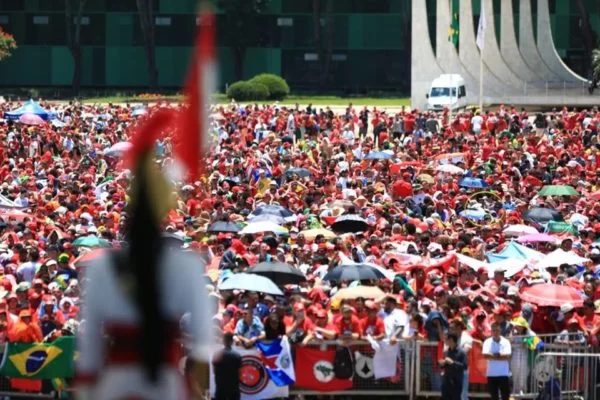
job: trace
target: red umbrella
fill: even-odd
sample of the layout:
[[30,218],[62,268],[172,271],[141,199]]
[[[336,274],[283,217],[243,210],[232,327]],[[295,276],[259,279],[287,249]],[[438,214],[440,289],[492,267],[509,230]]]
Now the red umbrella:
[[1,217],[4,221],[15,220],[21,222],[26,218],[34,219],[33,215],[17,210],[11,209],[9,210],[1,210],[0,213],[0,219]]
[[583,306],[583,299],[577,290],[569,286],[566,286],[554,284],[536,284],[526,288],[521,292],[521,298],[523,301],[532,303],[541,306],[549,306],[560,307],[562,304],[569,303],[575,307],[579,307]]
[[100,248],[96,248],[79,256],[74,262],[75,265],[82,266],[99,257],[105,250],[106,249]]
[[19,119],[20,122],[26,125],[41,125],[45,123],[43,119],[39,116],[35,114],[27,114],[27,113],[22,115]]

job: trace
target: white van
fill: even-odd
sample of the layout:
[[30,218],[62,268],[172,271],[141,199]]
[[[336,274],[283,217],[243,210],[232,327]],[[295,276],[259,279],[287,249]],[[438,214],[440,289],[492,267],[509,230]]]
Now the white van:
[[426,96],[428,100],[427,105],[428,110],[437,111],[441,111],[446,107],[451,110],[464,109],[467,105],[466,90],[464,78],[458,74],[443,74],[433,80],[429,93]]

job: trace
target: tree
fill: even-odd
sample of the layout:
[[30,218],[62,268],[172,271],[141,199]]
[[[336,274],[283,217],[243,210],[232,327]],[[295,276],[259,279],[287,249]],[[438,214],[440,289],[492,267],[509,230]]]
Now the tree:
[[[83,12],[88,0],[65,0],[65,18],[67,37],[68,47],[73,59],[74,65],[72,80],[73,95],[78,96],[80,92],[82,75],[82,59],[81,36],[81,28],[83,16]],[[77,7],[75,17],[73,14],[73,8]]]
[[155,34],[154,23],[153,0],[136,0],[141,30],[143,39],[147,62],[150,82],[150,87],[154,89],[158,87],[158,71],[156,66],[155,51]]
[[596,41],[595,34],[594,30],[592,29],[589,16],[589,12],[587,8],[584,0],[576,0],[575,2],[579,12],[580,16],[580,26],[582,37],[582,41],[584,49],[584,66],[585,70],[581,72],[586,76],[589,76],[592,56],[592,52],[595,46]]
[[11,56],[13,51],[17,49],[17,45],[15,40],[13,36],[5,31],[0,27],[0,61],[1,61]]
[[224,22],[224,27],[220,32],[231,49],[233,57],[234,80],[238,81],[243,79],[243,70],[245,57],[247,48],[256,44],[258,36],[258,27],[260,26],[258,18],[267,8],[269,0],[217,0],[217,7],[223,12]]

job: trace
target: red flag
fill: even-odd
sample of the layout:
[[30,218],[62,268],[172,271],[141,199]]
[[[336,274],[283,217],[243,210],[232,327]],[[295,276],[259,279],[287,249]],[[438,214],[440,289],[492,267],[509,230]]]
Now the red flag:
[[209,149],[210,143],[208,109],[210,105],[210,98],[216,86],[215,16],[209,7],[205,7],[200,13],[198,19],[199,27],[194,51],[192,55],[191,65],[184,90],[188,107],[183,111],[179,122],[178,136],[178,143],[176,143],[176,153],[192,179],[196,179],[202,171],[202,158]]
[[39,380],[20,378],[10,378],[10,386],[12,389],[19,390],[27,392],[40,392],[42,389],[42,382],[43,381]]
[[334,349],[323,350],[298,346],[296,348],[295,367],[296,379],[295,386],[299,388],[324,392],[333,391],[339,391],[352,388],[353,384],[352,379],[336,379],[333,369],[336,350]]
[[469,383],[474,384],[483,384],[487,383],[487,377],[486,379],[487,369],[487,361],[482,356],[482,343],[478,341],[473,341],[472,347],[468,354],[469,376]]

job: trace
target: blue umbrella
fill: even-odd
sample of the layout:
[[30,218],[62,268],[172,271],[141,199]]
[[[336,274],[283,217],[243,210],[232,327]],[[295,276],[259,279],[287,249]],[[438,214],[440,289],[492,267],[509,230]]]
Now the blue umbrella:
[[265,293],[274,295],[283,296],[282,292],[273,281],[266,277],[254,274],[238,273],[231,276],[218,285],[219,290],[243,290],[247,291]]
[[489,186],[488,185],[483,179],[479,178],[468,177],[464,177],[459,183],[459,186],[469,188],[486,188]]
[[367,160],[373,160],[392,159],[393,155],[389,153],[381,151],[373,151],[366,155],[364,159]]
[[291,175],[295,174],[301,177],[308,177],[310,176],[310,172],[308,169],[302,168],[292,168],[285,171],[286,175]]
[[488,214],[485,210],[481,209],[467,209],[460,212],[460,216],[479,221],[484,219],[487,214],[488,216]]

